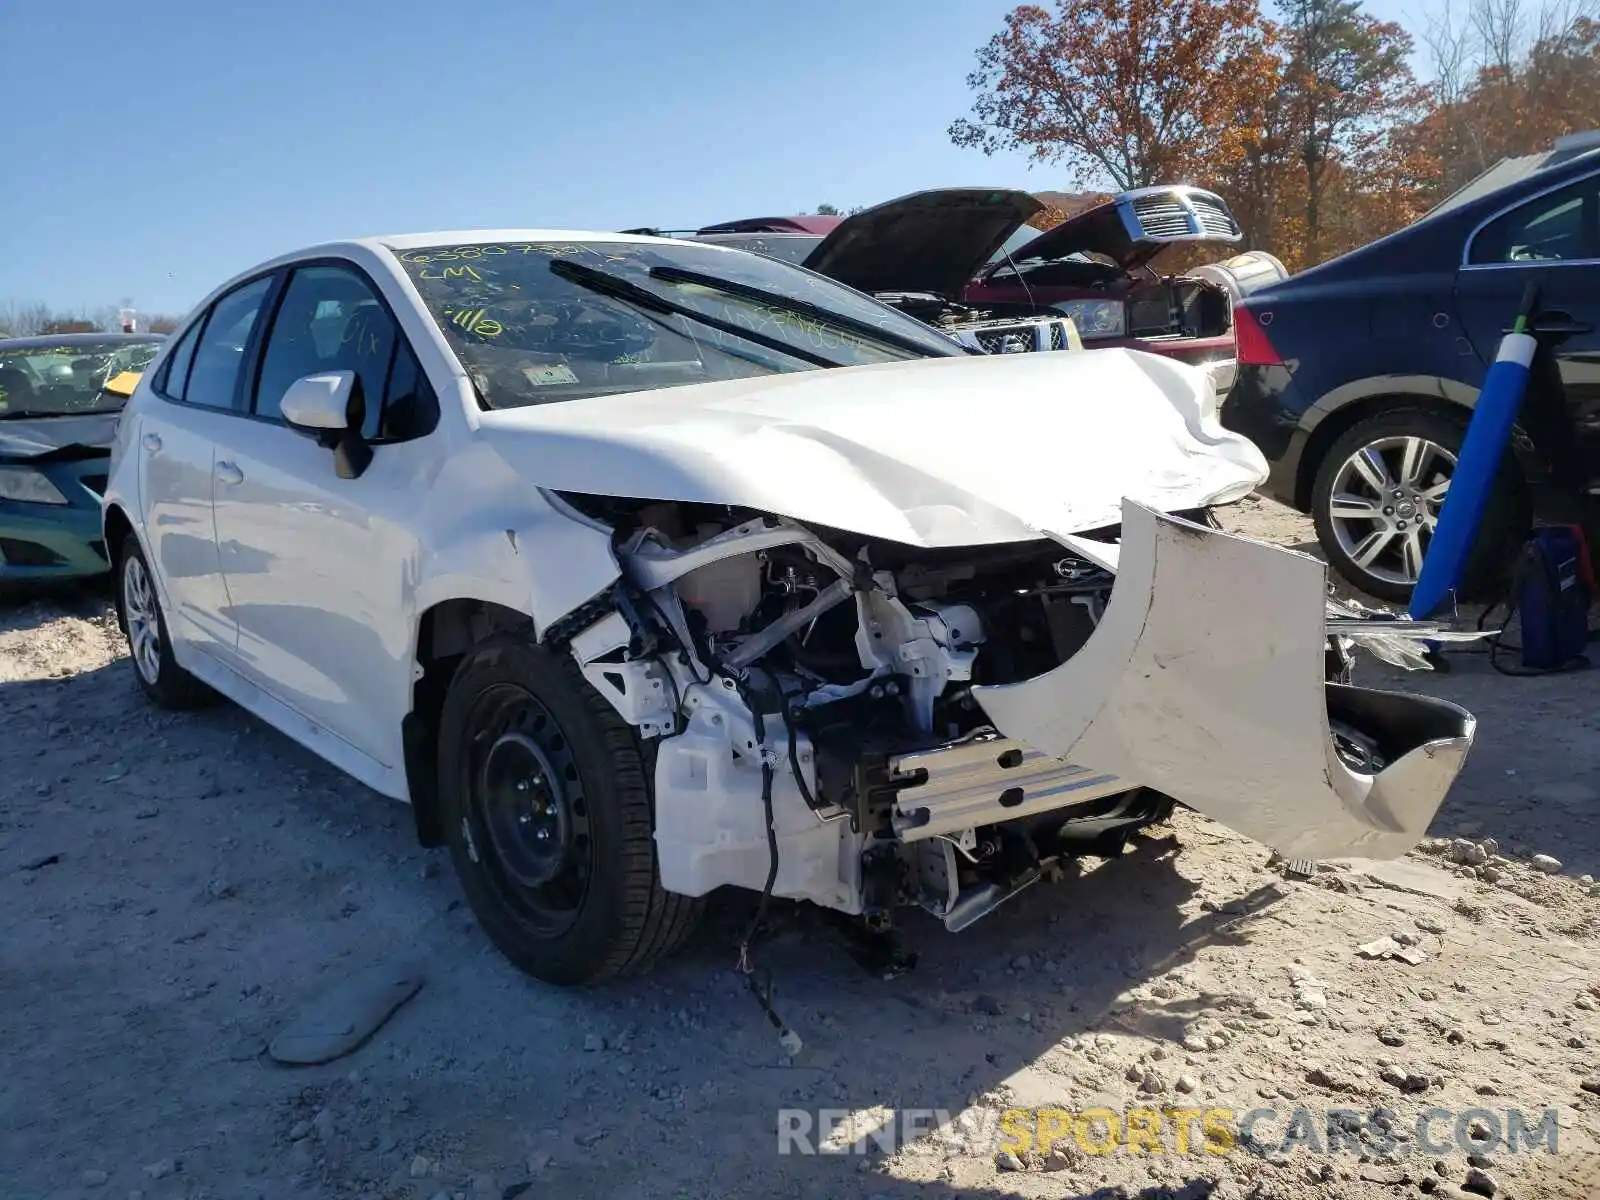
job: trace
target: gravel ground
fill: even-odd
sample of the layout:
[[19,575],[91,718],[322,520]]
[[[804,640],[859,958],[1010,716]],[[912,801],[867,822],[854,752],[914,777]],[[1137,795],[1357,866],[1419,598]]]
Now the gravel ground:
[[[0,609],[0,905],[8,916],[0,954],[0,1194],[5,1200],[554,1197],[1340,1197],[1478,1194],[1568,1200],[1600,1186],[1600,891],[1579,876],[1600,874],[1600,718],[1593,676],[1508,680],[1466,655],[1449,675],[1405,675],[1405,686],[1465,703],[1481,719],[1478,743],[1426,846],[1378,879],[1362,864],[1325,864],[1310,880],[1291,877],[1259,846],[1187,814],[1119,860],[1089,865],[957,936],[913,915],[906,926],[917,969],[888,982],[863,972],[820,922],[792,910],[765,952],[782,1014],[806,1042],[789,1060],[732,966],[746,899],[721,901],[695,944],[645,979],[591,992],[558,992],[517,975],[479,934],[443,856],[416,847],[409,816],[232,707],[172,717],[142,703],[104,600],[88,592]],[[1008,1106],[1271,1109],[1257,1136],[1275,1147],[1301,1107],[1320,1143],[1325,1109],[1393,1109],[1399,1139],[1427,1109],[1556,1112],[1559,1153],[1494,1151],[1472,1165],[1465,1145],[1426,1150],[1368,1127],[1364,1153],[1247,1153],[1170,1153],[1084,1154],[1068,1136],[1062,1153],[1005,1158],[980,1132]],[[361,1050],[324,1067],[280,1068],[260,1051],[302,1002],[369,965],[416,964],[427,983]],[[965,1112],[957,1134],[867,1155],[778,1155],[778,1109],[845,1110],[863,1131],[887,1108]],[[1237,511],[1241,528],[1293,545],[1310,540],[1302,520],[1262,500]],[[1366,681],[1399,675],[1364,662]]]

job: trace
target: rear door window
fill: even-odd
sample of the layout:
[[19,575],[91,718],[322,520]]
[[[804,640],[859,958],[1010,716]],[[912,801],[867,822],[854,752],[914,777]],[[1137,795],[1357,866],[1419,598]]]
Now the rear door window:
[[1533,199],[1491,220],[1472,240],[1468,261],[1473,265],[1584,261],[1600,258],[1600,180],[1589,178]]
[[187,380],[196,345],[204,322],[203,317],[191,325],[169,357],[155,386],[159,393],[171,399],[183,401]]
[[252,334],[274,279],[268,275],[241,286],[218,300],[211,310],[197,344],[183,399],[188,403],[213,408],[235,407],[242,367]]

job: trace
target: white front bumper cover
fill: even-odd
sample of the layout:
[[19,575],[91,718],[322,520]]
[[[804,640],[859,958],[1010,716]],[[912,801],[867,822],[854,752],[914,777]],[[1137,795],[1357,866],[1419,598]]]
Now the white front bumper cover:
[[[1112,597],[1096,632],[1079,652],[1047,674],[1017,684],[973,687],[972,694],[1001,732],[1051,755],[1151,787],[1290,857],[1398,858],[1419,842],[1463,764],[1473,739],[1476,719],[1458,706],[1429,698],[1326,683],[1327,583],[1324,565],[1308,555],[1216,531],[1125,500]],[[1352,770],[1340,759],[1331,735],[1330,712],[1379,742],[1388,765],[1372,776]],[[1057,536],[1065,544],[1083,550],[1083,539]]]

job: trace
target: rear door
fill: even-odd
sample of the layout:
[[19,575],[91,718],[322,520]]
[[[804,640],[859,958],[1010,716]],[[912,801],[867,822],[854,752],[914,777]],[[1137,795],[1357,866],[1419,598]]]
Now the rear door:
[[139,499],[149,552],[163,596],[169,635],[181,654],[195,649],[232,664],[237,632],[219,562],[213,511],[213,472],[217,446],[239,432],[244,359],[276,277],[267,275],[245,283],[222,296],[185,333],[152,384],[157,402],[144,406],[134,450],[139,456]]
[[[1461,319],[1476,352],[1485,363],[1493,361],[1500,338],[1516,317],[1529,281],[1539,284],[1539,303],[1534,325],[1554,354],[1559,371],[1559,405],[1544,393],[1530,394],[1523,415],[1541,446],[1581,477],[1575,481],[1592,485],[1600,474],[1600,174],[1592,174],[1522,201],[1485,222],[1469,239],[1457,280],[1457,301]],[[1548,427],[1544,437],[1532,425],[1542,421]]]

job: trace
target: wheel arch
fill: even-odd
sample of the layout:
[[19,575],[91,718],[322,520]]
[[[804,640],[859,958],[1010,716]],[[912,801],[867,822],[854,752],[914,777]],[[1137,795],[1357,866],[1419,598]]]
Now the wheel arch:
[[415,671],[410,709],[402,721],[404,764],[418,840],[423,846],[432,848],[444,844],[438,789],[438,727],[445,696],[459,662],[473,647],[489,637],[501,632],[524,633],[533,641],[537,632],[533,616],[505,604],[473,596],[459,596],[440,600],[419,614],[416,626],[414,659]]
[[[114,578],[121,558],[122,548],[129,537],[136,537],[132,521],[119,503],[113,502],[107,506],[102,518],[102,538]],[[115,582],[112,588],[113,602],[119,629],[126,634],[126,626],[120,582]]]
[[[1395,408],[1418,409],[1456,417],[1470,416],[1480,390],[1459,381],[1430,376],[1383,376],[1343,385],[1318,400],[1308,412],[1318,414],[1308,426],[1307,440],[1297,466],[1294,491],[1295,508],[1310,512],[1316,477],[1329,450],[1342,435],[1363,420]],[[1544,473],[1530,436],[1519,424],[1513,432],[1513,451],[1521,467],[1525,481],[1539,479]]]

